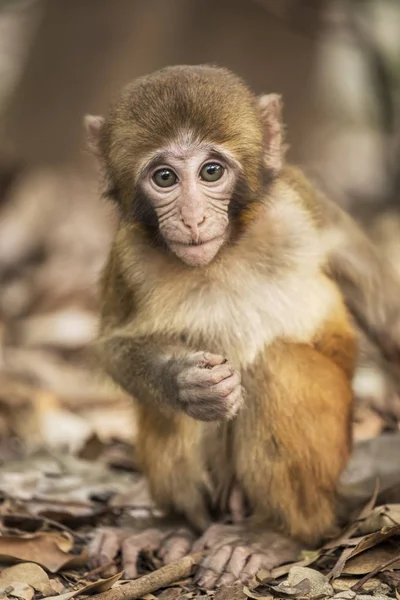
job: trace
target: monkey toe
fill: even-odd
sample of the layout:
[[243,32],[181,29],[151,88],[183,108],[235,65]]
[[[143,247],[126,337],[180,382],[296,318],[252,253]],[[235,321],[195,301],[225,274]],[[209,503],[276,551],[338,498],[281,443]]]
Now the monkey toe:
[[248,584],[261,568],[269,570],[282,564],[294,560],[298,557],[299,549],[298,545],[285,537],[272,532],[265,532],[259,541],[248,543],[244,540],[249,539],[249,534],[237,526],[215,524],[210,527],[194,546],[195,550],[209,550],[198,569],[195,580],[200,587],[207,589],[211,589],[232,583],[239,580],[244,584]]
[[263,568],[268,570],[272,568],[271,563],[271,558],[261,553],[254,553],[249,559],[247,563],[240,573],[240,579],[243,584],[247,584],[257,573],[261,569]]
[[195,575],[195,583],[200,587],[204,589],[214,589],[217,585],[219,579],[231,557],[233,548],[229,545],[224,545],[213,551],[204,558]]
[[165,565],[178,560],[190,553],[194,542],[195,536],[189,529],[181,529],[172,533],[165,538],[157,554]]
[[156,552],[160,547],[164,539],[167,535],[165,531],[159,529],[153,528],[129,536],[124,539],[121,544],[122,562],[124,573],[124,577],[127,579],[135,579],[138,575],[138,564],[139,554],[142,552]]
[[119,552],[121,552],[121,560],[125,579],[135,579],[138,575],[138,560],[141,552],[156,552],[164,564],[178,560],[190,552],[194,539],[194,534],[187,529],[182,528],[177,530],[150,528],[140,532],[135,532],[129,529],[104,528],[99,530],[89,546],[88,550],[90,563],[95,567],[114,562]]
[[88,552],[90,564],[95,568],[113,562],[117,555],[120,548],[121,538],[121,531],[111,528],[100,528],[89,545]]

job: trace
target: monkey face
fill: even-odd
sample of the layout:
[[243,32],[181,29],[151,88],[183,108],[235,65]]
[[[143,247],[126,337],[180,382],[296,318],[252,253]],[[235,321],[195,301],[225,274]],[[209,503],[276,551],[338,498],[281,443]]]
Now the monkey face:
[[279,97],[273,94],[258,98],[250,91],[242,80],[227,70],[204,66],[173,66],[138,79],[124,89],[106,118],[90,116],[86,118],[89,145],[100,161],[108,188],[106,195],[118,205],[123,222],[138,222],[147,230],[149,242],[165,251],[165,246],[187,265],[194,267],[206,266],[214,259],[225,242],[234,240],[243,230],[243,223],[251,214],[250,208],[265,192],[265,188],[280,172],[284,155]]
[[225,147],[198,142],[185,135],[185,140],[177,139],[163,148],[159,149],[141,165],[139,179],[137,183],[157,217],[159,231],[169,249],[185,263],[192,267],[205,266],[211,262],[229,236],[228,206],[239,175],[239,165],[231,153]]

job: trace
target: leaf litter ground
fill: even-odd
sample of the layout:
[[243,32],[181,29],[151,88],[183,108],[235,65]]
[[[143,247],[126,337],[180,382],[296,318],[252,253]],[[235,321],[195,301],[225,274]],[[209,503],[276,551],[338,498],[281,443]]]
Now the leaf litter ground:
[[133,582],[124,582],[119,561],[94,570],[89,567],[87,559],[87,545],[99,526],[116,526],[151,517],[154,513],[143,478],[135,470],[131,460],[134,450],[120,440],[106,444],[97,444],[97,457],[91,437],[79,453],[91,455],[91,460],[60,451],[43,449],[8,462],[0,468],[1,503],[0,508],[0,565],[0,597],[31,599],[54,598],[61,600],[89,596],[103,600],[116,600],[120,598],[160,598],[167,600],[209,597],[218,600],[256,598],[307,598],[316,600],[333,597],[344,600],[391,597],[399,598],[400,572],[400,503],[377,505],[378,487],[363,508],[359,510],[339,537],[315,552],[303,552],[298,562],[280,567],[269,572],[261,571],[249,587],[237,584],[210,593],[193,586],[191,575],[199,556],[195,555],[163,568],[152,554],[142,556],[141,576]]

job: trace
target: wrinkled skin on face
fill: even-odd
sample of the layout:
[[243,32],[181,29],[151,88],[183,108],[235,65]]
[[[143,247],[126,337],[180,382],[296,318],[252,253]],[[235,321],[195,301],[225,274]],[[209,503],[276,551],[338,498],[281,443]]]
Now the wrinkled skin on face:
[[137,184],[141,188],[157,217],[159,231],[170,250],[186,264],[193,267],[204,266],[210,263],[229,236],[228,206],[238,177],[239,165],[226,149],[205,143],[201,144],[187,136],[184,142],[176,141],[148,157],[142,166]]

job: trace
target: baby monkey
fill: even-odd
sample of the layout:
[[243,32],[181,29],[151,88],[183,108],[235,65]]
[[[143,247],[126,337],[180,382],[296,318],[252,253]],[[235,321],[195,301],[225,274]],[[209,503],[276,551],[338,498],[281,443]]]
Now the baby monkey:
[[[239,77],[225,69],[208,66],[174,66],[137,80],[124,89],[106,117],[86,117],[89,141],[101,161],[111,197],[119,209],[120,223],[102,279],[101,329],[98,344],[102,365],[111,377],[134,398],[138,421],[137,452],[156,504],[168,514],[183,516],[195,532],[204,534],[194,546],[207,550],[196,575],[198,584],[207,588],[240,579],[246,583],[261,568],[269,568],[296,558],[301,547],[313,547],[336,531],[336,485],[349,457],[352,401],[351,382],[356,355],[355,337],[336,278],[347,293],[348,304],[368,332],[392,355],[398,347],[390,344],[390,326],[398,316],[396,293],[384,293],[393,283],[388,268],[382,265],[375,251],[348,216],[311,186],[298,169],[286,165],[280,98],[273,94],[256,97]],[[138,552],[143,549],[155,549],[166,563],[190,551],[194,534],[188,529],[144,532],[123,542],[125,573],[135,576]],[[212,525],[235,506],[239,490],[244,495],[249,514],[238,524]],[[92,551],[108,560],[116,554],[122,533],[96,541]]]

